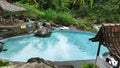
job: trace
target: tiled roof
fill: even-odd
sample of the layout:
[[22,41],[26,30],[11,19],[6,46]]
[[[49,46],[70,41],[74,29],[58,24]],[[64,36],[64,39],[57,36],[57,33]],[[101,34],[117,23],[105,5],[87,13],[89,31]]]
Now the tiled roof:
[[89,40],[92,40],[93,42],[98,41],[106,46],[109,50],[111,54],[120,59],[120,24],[103,24],[99,31],[95,37]]

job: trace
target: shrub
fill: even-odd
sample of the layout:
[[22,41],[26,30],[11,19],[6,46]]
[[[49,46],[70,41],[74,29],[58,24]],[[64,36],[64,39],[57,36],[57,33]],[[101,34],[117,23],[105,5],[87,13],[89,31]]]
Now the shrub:
[[52,21],[56,19],[57,15],[56,16],[56,11],[55,11],[51,9],[47,9],[45,12],[44,10],[45,14],[44,18],[48,20],[52,20]]
[[10,64],[10,62],[6,62],[0,61],[0,67],[5,66],[9,66]]
[[[83,68],[93,68],[96,66],[92,63],[88,64],[83,64]],[[99,68],[97,65],[96,67]]]
[[67,26],[71,24],[75,23],[75,21],[71,14],[64,12],[59,12],[61,13],[57,13],[57,16],[55,20],[55,23]]

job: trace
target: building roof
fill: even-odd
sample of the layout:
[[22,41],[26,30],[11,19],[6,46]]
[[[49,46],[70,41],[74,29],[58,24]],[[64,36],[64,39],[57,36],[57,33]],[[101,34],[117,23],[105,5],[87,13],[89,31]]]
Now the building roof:
[[120,59],[120,24],[103,24],[99,31],[95,37],[89,40],[92,40],[93,42],[98,41],[106,46],[109,50],[112,55]]
[[9,3],[5,0],[0,0],[0,7],[5,11],[15,12],[20,11],[25,11],[25,8],[20,7],[13,5]]

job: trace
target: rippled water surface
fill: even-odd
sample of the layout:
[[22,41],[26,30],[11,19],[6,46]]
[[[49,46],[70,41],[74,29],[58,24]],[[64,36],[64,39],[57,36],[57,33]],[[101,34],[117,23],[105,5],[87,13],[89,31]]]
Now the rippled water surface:
[[[0,55],[1,58],[9,59],[15,61],[28,61],[26,60],[32,57],[38,57],[43,58],[47,60],[58,61],[77,60],[95,59],[95,57],[97,52],[98,44],[98,43],[93,42],[89,41],[89,38],[91,38],[95,36],[95,35],[90,33],[84,32],[72,31],[60,30],[56,30],[52,33],[51,37],[45,38],[34,37],[34,35],[33,34],[22,36],[10,38],[2,40],[1,41],[5,43],[4,46],[5,49],[7,49],[9,50],[5,52],[1,52]],[[100,56],[101,55],[108,50],[104,47],[102,47],[101,50]]]

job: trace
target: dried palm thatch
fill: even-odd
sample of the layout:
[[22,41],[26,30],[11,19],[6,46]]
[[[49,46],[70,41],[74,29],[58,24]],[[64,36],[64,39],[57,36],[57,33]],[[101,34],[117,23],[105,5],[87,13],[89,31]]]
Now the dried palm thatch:
[[13,5],[9,3],[5,0],[0,0],[0,7],[3,9],[1,10],[13,12],[21,11],[25,11],[25,8],[20,7]]

